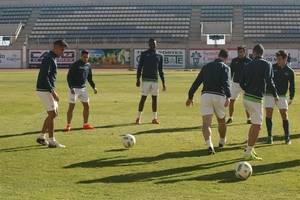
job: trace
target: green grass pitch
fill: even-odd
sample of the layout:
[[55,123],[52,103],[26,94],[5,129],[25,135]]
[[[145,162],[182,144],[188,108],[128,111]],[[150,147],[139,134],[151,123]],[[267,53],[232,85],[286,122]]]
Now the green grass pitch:
[[[45,116],[41,103],[35,92],[37,71],[0,71],[0,124],[0,199],[50,199],[123,199],[153,200],[162,199],[266,199],[300,199],[300,125],[299,121],[300,99],[299,89],[296,87],[296,97],[289,110],[290,128],[292,135],[292,146],[284,145],[283,132],[279,113],[275,111],[273,120],[275,140],[273,145],[265,145],[266,129],[264,125],[255,151],[265,160],[252,162],[253,174],[247,181],[240,181],[236,179],[233,172],[234,164],[240,160],[243,154],[243,145],[249,126],[244,123],[246,121],[241,99],[237,101],[233,124],[228,127],[227,137],[228,143],[224,150],[213,156],[207,156],[205,146],[200,129],[201,121],[199,110],[199,90],[195,98],[195,105],[191,108],[185,108],[187,92],[197,73],[193,72],[184,72],[166,71],[167,92],[161,92],[159,99],[159,113],[160,125],[152,125],[151,98],[147,100],[143,117],[143,124],[138,126],[133,124],[136,118],[137,106],[140,96],[139,89],[135,87],[135,72],[94,71],[94,79],[100,94],[94,95],[89,87],[91,108],[90,123],[97,127],[95,131],[82,131],[82,105],[76,104],[72,126],[78,129],[66,134],[61,131],[66,122],[67,96],[66,70],[58,70],[57,92],[60,94],[59,115],[56,121],[56,137],[67,149],[50,149],[37,145],[35,141]],[[121,136],[128,133],[135,135],[137,143],[131,150],[124,150],[121,141]],[[218,139],[217,128],[213,126],[213,141],[216,146]],[[298,76],[296,86],[300,85]]]

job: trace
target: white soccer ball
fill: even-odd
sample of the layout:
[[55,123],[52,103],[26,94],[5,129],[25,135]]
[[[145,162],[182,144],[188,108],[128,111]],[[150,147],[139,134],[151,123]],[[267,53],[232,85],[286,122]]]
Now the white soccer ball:
[[241,161],[243,162],[238,162],[235,166],[235,176],[240,179],[245,180],[249,178],[252,174],[252,166],[250,165],[251,164],[245,161]]
[[136,140],[134,136],[130,134],[125,134],[127,135],[123,136],[122,141],[125,148],[131,148],[135,145],[136,141]]

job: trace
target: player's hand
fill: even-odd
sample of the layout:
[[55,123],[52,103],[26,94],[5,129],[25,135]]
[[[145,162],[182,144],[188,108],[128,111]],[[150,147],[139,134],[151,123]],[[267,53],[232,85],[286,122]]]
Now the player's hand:
[[288,100],[288,105],[291,105],[293,100],[291,99]]
[[224,105],[224,107],[228,107],[228,106],[230,102],[230,98],[226,98]]
[[57,93],[53,90],[52,93],[51,93],[55,101],[59,102],[59,97]]
[[75,89],[73,88],[70,89],[71,94],[75,94]]
[[137,80],[136,83],[136,87],[140,87],[140,80]]
[[188,107],[193,106],[193,100],[192,99],[188,99],[186,102],[186,106]]
[[93,88],[94,94],[97,94],[98,92],[97,88]]
[[274,97],[275,102],[277,103],[279,101],[279,97]]
[[163,91],[166,91],[166,87],[167,86],[163,85]]

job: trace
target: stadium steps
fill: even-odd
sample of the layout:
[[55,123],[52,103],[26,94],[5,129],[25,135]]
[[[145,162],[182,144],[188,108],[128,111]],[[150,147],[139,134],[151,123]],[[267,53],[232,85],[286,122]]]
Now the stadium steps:
[[40,15],[40,9],[36,8],[37,9],[33,9],[31,14],[28,20],[26,25],[24,27],[16,41],[13,45],[15,47],[22,47],[24,43],[26,40],[26,36],[28,37],[30,35],[33,28],[37,20]]
[[244,32],[243,17],[243,8],[237,7],[236,7],[233,12],[233,24],[232,42],[240,44],[242,44],[244,39],[243,36]]
[[191,20],[190,31],[190,41],[194,43],[195,42],[200,42],[201,35],[200,18],[201,12],[201,8],[199,7],[194,7],[192,10]]

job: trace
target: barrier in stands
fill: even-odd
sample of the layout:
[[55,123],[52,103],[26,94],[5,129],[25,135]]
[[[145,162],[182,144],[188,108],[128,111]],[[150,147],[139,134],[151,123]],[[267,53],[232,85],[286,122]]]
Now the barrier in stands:
[[90,57],[89,62],[90,62],[92,66],[102,68],[126,68],[128,69],[130,65],[130,50],[128,49],[88,49]]
[[[32,68],[38,68],[41,63],[43,57],[46,52],[48,52],[48,50],[29,50],[28,57],[29,61],[28,59],[29,67]],[[64,55],[61,57],[57,58],[57,61],[58,67],[62,68],[66,68],[76,60],[76,51],[74,50],[65,50]]]
[[[218,57],[219,49],[190,49],[189,52],[189,58],[190,62],[189,64],[190,68],[199,68],[208,63],[214,60]],[[237,50],[235,49],[226,49],[229,51],[229,55],[228,62],[230,62],[233,58],[237,57]]]
[[[290,66],[293,68],[300,68],[299,50],[297,49],[284,49],[282,50],[286,50],[290,55]],[[276,63],[276,52],[277,52],[282,49],[265,49],[264,55],[264,59],[265,59],[273,64]],[[248,52],[251,53],[252,53],[252,49],[249,49]]]
[[[180,69],[185,68],[185,63],[186,65],[185,58],[185,49],[157,49],[157,52],[162,55],[163,55],[163,66],[166,68],[173,68]],[[137,68],[141,52],[147,50],[145,49],[135,49],[134,52],[134,67]]]
[[22,64],[21,63],[21,50],[0,50],[0,68],[21,68]]

